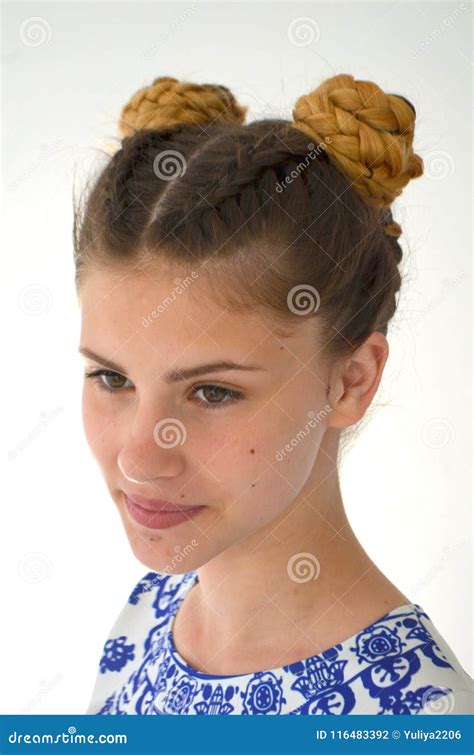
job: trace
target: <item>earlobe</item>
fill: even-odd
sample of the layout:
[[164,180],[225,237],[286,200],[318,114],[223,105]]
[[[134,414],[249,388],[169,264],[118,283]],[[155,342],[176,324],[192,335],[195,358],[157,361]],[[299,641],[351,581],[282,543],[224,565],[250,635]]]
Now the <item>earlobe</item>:
[[354,402],[354,395],[351,390],[347,390],[342,379],[338,378],[328,389],[327,396],[327,401],[331,408],[328,418],[327,427],[335,429],[341,429],[349,426],[355,423],[360,417]]
[[348,394],[345,384],[344,377],[347,367],[345,362],[343,367],[334,368],[329,377],[326,398],[331,410],[328,415],[328,421],[327,426],[331,428],[343,428],[353,423],[353,412],[351,409],[351,398]]

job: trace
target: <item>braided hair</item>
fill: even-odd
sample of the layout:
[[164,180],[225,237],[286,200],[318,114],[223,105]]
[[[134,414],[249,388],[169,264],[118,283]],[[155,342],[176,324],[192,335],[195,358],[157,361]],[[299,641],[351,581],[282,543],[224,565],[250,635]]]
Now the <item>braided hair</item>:
[[[404,96],[385,93],[377,84],[341,74],[328,79],[295,102],[292,120],[272,118],[244,122],[249,108],[240,105],[227,87],[215,84],[195,84],[164,75],[136,92],[123,108],[118,122],[119,142],[81,204],[74,207],[74,253],[78,292],[91,266],[126,267],[158,261],[188,271],[196,269],[209,274],[217,300],[233,308],[263,307],[272,311],[276,323],[301,322],[301,314],[319,317],[324,331],[324,357],[342,356],[358,346],[374,329],[385,333],[396,308],[396,296],[402,284],[399,266],[404,254],[399,241],[401,226],[392,217],[392,204],[410,180],[423,174],[423,161],[413,150],[415,108]],[[291,297],[306,288],[309,298],[317,291],[318,306],[301,311]]]

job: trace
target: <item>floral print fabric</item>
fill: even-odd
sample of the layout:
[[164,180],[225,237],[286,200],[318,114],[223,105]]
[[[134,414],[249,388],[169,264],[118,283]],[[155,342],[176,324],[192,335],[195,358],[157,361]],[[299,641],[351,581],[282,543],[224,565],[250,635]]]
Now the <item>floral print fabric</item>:
[[308,714],[315,715],[362,714],[474,713],[472,679],[464,670],[423,609],[417,604],[408,604],[392,610],[358,633],[324,652],[279,668],[258,672],[227,676],[209,675],[195,670],[180,656],[173,642],[172,625],[176,613],[186,593],[198,579],[197,571],[179,575],[165,575],[149,571],[134,588],[105,642],[92,698],[86,713],[106,715],[149,715],[168,714],[227,715],[231,714],[252,715]]

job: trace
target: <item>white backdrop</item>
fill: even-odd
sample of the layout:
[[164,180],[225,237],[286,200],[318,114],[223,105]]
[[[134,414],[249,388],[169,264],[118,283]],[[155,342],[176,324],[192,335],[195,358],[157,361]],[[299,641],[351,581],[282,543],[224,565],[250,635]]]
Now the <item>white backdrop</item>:
[[348,73],[410,98],[417,110],[415,149],[425,161],[425,175],[410,184],[394,207],[394,217],[403,225],[404,283],[398,314],[389,335],[391,355],[368,422],[342,464],[342,491],[350,521],[368,553],[399,589],[423,606],[468,673],[473,676],[470,460],[470,185],[470,9],[467,3],[402,3],[196,2],[4,3],[2,51],[3,266],[9,275],[3,276],[5,463],[1,532],[2,602],[9,622],[2,622],[3,677],[1,713],[83,713],[89,700],[104,639],[133,586],[148,569],[134,559],[114,506],[83,435],[80,405],[83,362],[77,354],[80,333],[72,256],[72,172],[84,175],[114,130],[120,109],[134,91],[159,75],[227,85],[250,110],[247,118],[290,117],[295,100],[332,74]]

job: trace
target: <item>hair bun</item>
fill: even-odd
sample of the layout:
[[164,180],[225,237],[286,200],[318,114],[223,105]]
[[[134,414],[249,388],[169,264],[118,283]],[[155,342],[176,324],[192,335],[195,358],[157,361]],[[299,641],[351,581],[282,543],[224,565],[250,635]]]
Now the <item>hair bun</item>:
[[152,84],[137,91],[122,109],[118,127],[121,138],[124,139],[141,129],[160,130],[183,124],[196,125],[210,123],[219,119],[243,124],[248,107],[239,105],[227,87],[213,84],[199,84],[180,81],[172,77],[163,76],[155,79]]
[[389,207],[410,180],[423,175],[423,161],[413,150],[414,127],[416,114],[413,105],[403,97],[386,93],[373,82],[356,80],[349,74],[340,74],[326,80],[314,90],[298,99],[293,111],[294,125],[322,145],[338,166],[350,179],[355,189],[371,205]]

